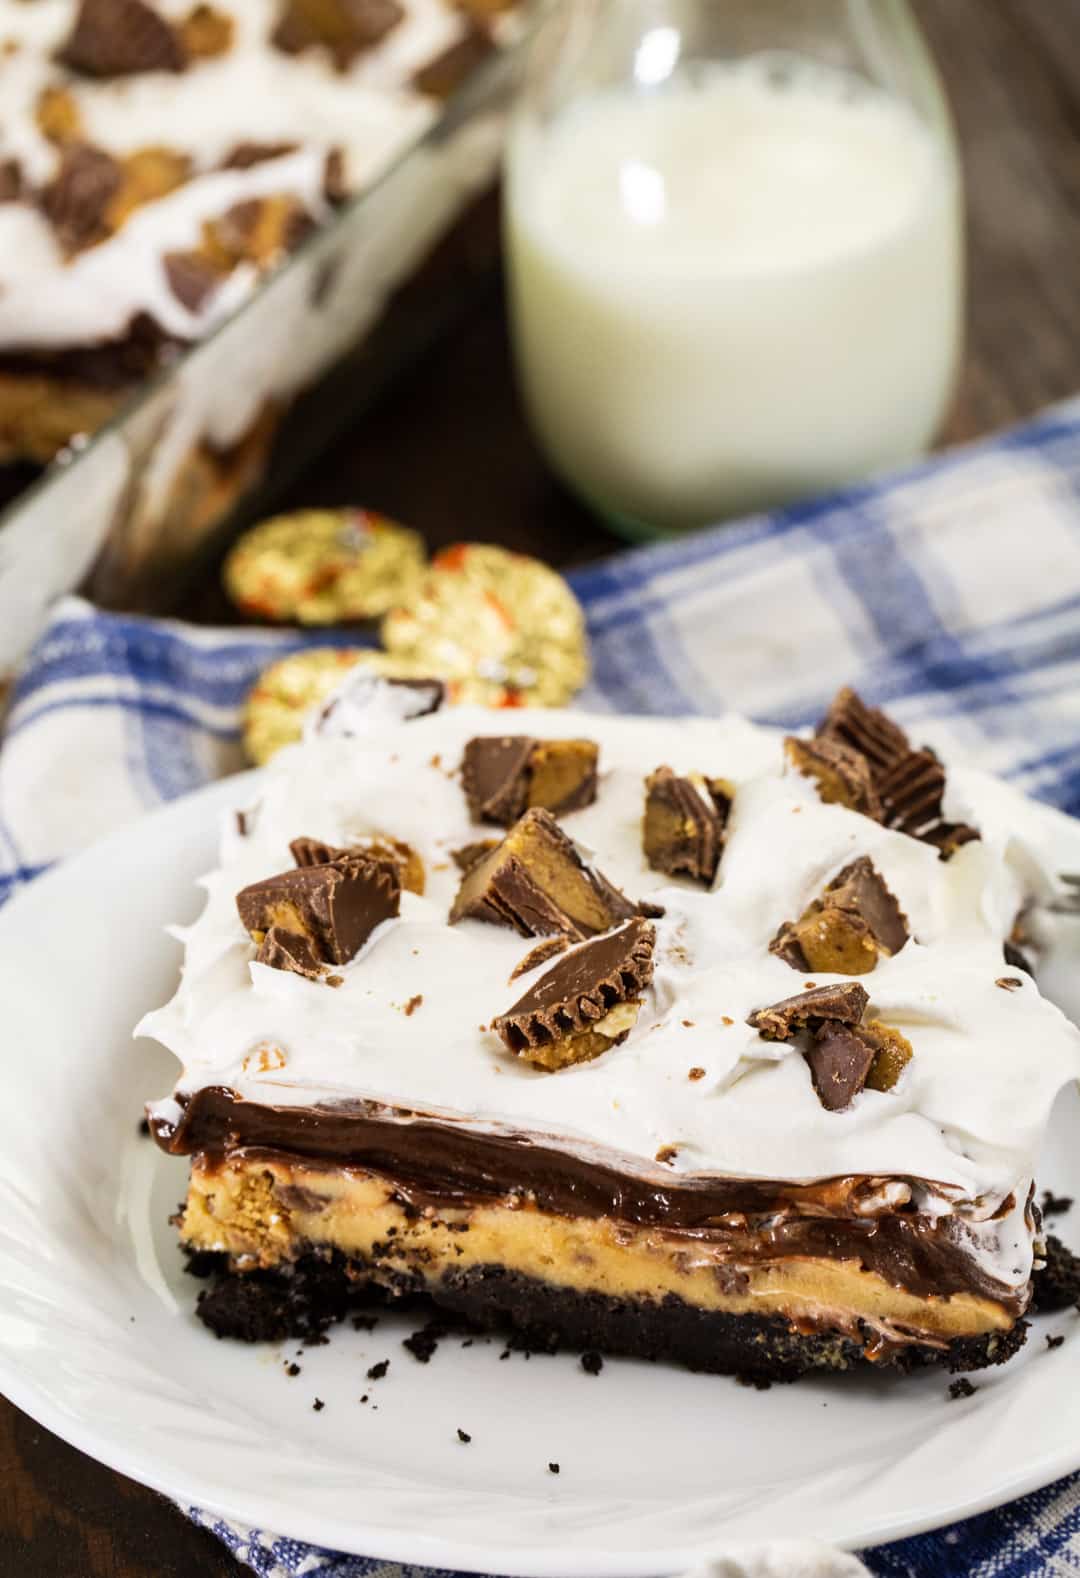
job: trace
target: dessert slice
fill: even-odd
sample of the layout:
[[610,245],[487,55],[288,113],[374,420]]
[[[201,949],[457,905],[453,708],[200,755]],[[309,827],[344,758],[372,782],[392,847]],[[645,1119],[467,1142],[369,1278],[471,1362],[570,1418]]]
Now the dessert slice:
[[[527,807],[499,839],[478,840],[474,809],[527,794],[544,715],[519,714],[521,732],[477,753],[484,715],[451,708],[371,728],[352,740],[314,736],[266,770],[263,805],[228,837],[174,1002],[145,1023],[183,1062],[173,1095],[150,1111],[157,1143],[192,1160],[178,1232],[205,1282],[198,1313],[217,1333],[252,1339],[316,1332],[361,1298],[422,1295],[489,1326],[513,1326],[529,1341],[648,1356],[769,1381],[876,1366],[973,1368],[1003,1362],[1020,1346],[1045,1246],[1032,1188],[1038,1139],[1059,1089],[1080,1075],[1080,1035],[1021,974],[1003,973],[999,894],[1027,879],[1047,813],[1017,796],[1002,814],[1001,786],[963,785],[973,820],[988,830],[977,859],[931,859],[911,838],[945,849],[943,804],[897,786],[931,781],[900,731],[849,697],[829,716],[821,758],[879,814],[854,816],[784,786],[782,738],[722,721],[565,717],[565,742],[590,741],[615,767],[594,785],[587,858],[544,807]],[[739,787],[739,816],[728,821],[709,785],[654,767],[660,761],[721,761]],[[471,754],[494,786],[465,796],[444,766]],[[424,887],[400,897],[411,856],[424,870]],[[253,882],[259,871],[277,871],[290,838],[296,869]],[[815,894],[800,915],[790,894]]]

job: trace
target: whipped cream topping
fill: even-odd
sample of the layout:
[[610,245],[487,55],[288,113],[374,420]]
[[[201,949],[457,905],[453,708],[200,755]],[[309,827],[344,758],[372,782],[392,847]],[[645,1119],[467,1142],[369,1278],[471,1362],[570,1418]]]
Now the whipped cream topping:
[[[276,757],[247,835],[224,828],[221,866],[205,879],[206,909],[186,931],[182,981],[173,999],[138,1026],[172,1050],[183,1065],[177,1095],[220,1084],[254,1101],[282,1106],[362,1098],[494,1131],[525,1132],[566,1151],[668,1181],[674,1174],[806,1181],[851,1173],[932,1180],[918,1191],[921,1210],[963,1211],[1003,1281],[1025,1281],[1032,1259],[1024,1206],[1042,1134],[1058,1090],[1080,1075],[1080,1033],[1028,978],[1003,965],[1002,943],[1027,897],[1053,892],[1058,863],[1080,869],[1080,826],[996,781],[962,769],[951,770],[952,798],[984,833],[943,863],[934,849],[839,806],[822,805],[811,782],[785,765],[780,734],[735,718],[669,720],[454,708],[403,723],[387,722],[358,738],[316,736]],[[488,1027],[547,968],[508,980],[535,941],[478,921],[446,924],[459,876],[450,851],[500,830],[471,824],[457,771],[467,739],[509,730],[541,737],[589,737],[600,744],[599,790],[593,806],[562,818],[562,825],[604,874],[632,897],[660,903],[654,981],[629,1039],[592,1062],[546,1074],[514,1059]],[[874,1014],[906,1035],[915,1053],[892,1092],[863,1091],[840,1113],[823,1109],[797,1046],[764,1041],[745,1022],[750,1011],[804,989],[804,976],[767,950],[780,923],[798,916],[845,864],[868,854],[907,914],[912,940],[862,979]],[[234,905],[240,887],[290,867],[289,840],[307,834],[340,845],[376,833],[408,841],[426,862],[426,893],[403,893],[400,917],[380,925],[334,989],[259,965]],[[729,780],[736,786],[726,845],[713,891],[649,870],[641,850],[643,778],[660,764]],[[1013,1205],[996,1224],[988,1220],[1011,1193]],[[1006,975],[1022,982],[1012,991],[995,984]]]
[[[0,0],[0,159],[17,158],[27,181],[38,186],[52,178],[59,155],[34,122],[35,105],[44,87],[63,85],[76,101],[86,138],[116,157],[155,145],[191,155],[195,173],[184,185],[137,210],[113,237],[66,260],[46,217],[27,202],[0,204],[0,347],[11,350],[88,344],[123,335],[135,314],[147,312],[168,334],[195,339],[234,309],[255,285],[255,272],[244,267],[192,313],[171,291],[160,259],[164,253],[198,246],[203,222],[248,199],[282,192],[296,195],[317,221],[327,216],[322,190],[326,153],[342,149],[346,184],[354,192],[371,184],[435,119],[439,105],[410,86],[413,73],[465,37],[466,19],[451,0],[403,0],[407,15],[386,37],[341,73],[318,48],[293,57],[274,48],[269,39],[280,10],[275,0],[215,0],[215,7],[232,17],[236,29],[231,50],[218,58],[193,61],[183,73],[155,72],[103,81],[78,77],[56,63],[55,54],[71,32],[77,0]],[[239,142],[296,143],[298,151],[241,171],[214,168]],[[160,0],[160,11],[177,21],[192,8],[188,0]]]

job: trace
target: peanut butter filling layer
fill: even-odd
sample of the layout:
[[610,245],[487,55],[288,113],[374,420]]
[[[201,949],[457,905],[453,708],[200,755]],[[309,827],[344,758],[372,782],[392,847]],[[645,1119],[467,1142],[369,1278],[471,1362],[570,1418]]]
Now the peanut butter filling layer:
[[434,1291],[445,1272],[490,1264],[576,1292],[659,1302],[671,1295],[699,1309],[738,1315],[779,1315],[801,1326],[856,1331],[860,1321],[888,1339],[938,1342],[1010,1329],[1016,1314],[999,1301],[971,1292],[923,1296],[893,1285],[855,1260],[794,1255],[763,1259],[746,1232],[745,1258],[740,1256],[738,1234],[726,1233],[722,1243],[702,1233],[682,1233],[600,1217],[566,1216],[544,1211],[521,1197],[444,1204],[411,1202],[389,1177],[355,1168],[327,1169],[266,1155],[194,1158],[187,1199],[179,1224],[183,1243],[195,1250],[226,1252],[238,1269],[273,1268],[290,1262],[313,1247],[332,1249],[365,1262],[375,1279],[391,1286],[404,1275]]

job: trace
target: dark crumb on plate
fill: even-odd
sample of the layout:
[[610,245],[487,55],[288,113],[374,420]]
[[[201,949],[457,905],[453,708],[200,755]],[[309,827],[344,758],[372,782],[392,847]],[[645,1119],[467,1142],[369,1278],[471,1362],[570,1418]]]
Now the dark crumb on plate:
[[1046,1334],[1046,1345],[1049,1350],[1053,1350],[1060,1347],[1064,1344],[1065,1338],[1064,1334]]
[[471,1435],[466,1432],[458,1426],[457,1431],[457,1436],[460,1443],[465,1444],[469,1444],[472,1439]]
[[1043,1216],[1049,1216],[1065,1214],[1070,1210],[1074,1202],[1072,1197],[1063,1196],[1057,1197],[1049,1190],[1044,1190],[1041,1197],[1040,1206]]
[[974,1395],[978,1389],[966,1377],[962,1376],[949,1384],[947,1395],[949,1400],[956,1400]]
[[368,1379],[374,1381],[384,1378],[388,1370],[390,1362],[388,1358],[380,1361],[368,1369],[367,1374]]
[[445,1324],[436,1319],[431,1321],[405,1339],[403,1339],[402,1346],[412,1353],[413,1357],[420,1363],[427,1364],[437,1350],[440,1339],[447,1335],[447,1328]]
[[285,1374],[291,1378],[298,1376],[301,1372],[301,1366],[294,1361],[288,1364],[285,1368]]
[[138,1129],[138,1133],[140,1137],[150,1137],[150,1128],[148,1119],[144,1116],[139,1120]]
[[416,994],[408,1000],[404,1006],[403,1011],[406,1017],[410,1017],[423,1003],[423,994]]
[[367,1404],[369,1400],[369,1394],[362,1394],[359,1400],[361,1404]]
[[549,1462],[548,1469],[551,1474],[558,1475],[560,1472],[560,1464],[557,1462]]
[[374,1330],[378,1324],[378,1316],[357,1315],[352,1318],[352,1326],[355,1331],[363,1331],[370,1332]]
[[695,1066],[690,1069],[688,1073],[689,1080],[697,1082],[705,1076],[705,1069],[699,1066]]
[[695,1022],[691,1020],[687,1019],[683,1019],[681,1022],[683,1026],[688,1028],[693,1027]]
[[770,1389],[773,1381],[759,1375],[736,1374],[735,1378],[738,1384],[745,1386],[751,1386],[755,1389],[762,1391]]
[[1045,1242],[1045,1265],[1033,1277],[1034,1299],[1037,1310],[1044,1313],[1067,1308],[1080,1300],[1080,1260],[1054,1235],[1047,1235]]
[[314,1412],[321,1412],[325,1405],[324,1401],[317,1397],[313,1401],[312,1407]]
[[509,1359],[511,1351],[510,1348],[506,1348],[499,1356],[500,1361],[504,1361]]
[[474,1344],[474,1339],[471,1337],[463,1341],[461,1345],[462,1349],[470,1348]]
[[582,1354],[580,1362],[583,1370],[591,1376],[598,1376],[603,1367],[603,1359],[600,1353],[590,1350]]

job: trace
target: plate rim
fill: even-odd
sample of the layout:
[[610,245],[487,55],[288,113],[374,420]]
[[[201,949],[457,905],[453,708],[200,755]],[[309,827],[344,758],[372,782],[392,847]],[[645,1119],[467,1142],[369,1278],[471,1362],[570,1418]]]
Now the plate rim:
[[[237,1490],[236,1498],[217,1495],[208,1477],[157,1462],[101,1429],[93,1417],[70,1411],[23,1374],[0,1341],[0,1393],[37,1424],[105,1466],[167,1497],[183,1509],[193,1507],[215,1519],[236,1522],[272,1535],[364,1557],[470,1573],[497,1573],[510,1578],[667,1578],[717,1554],[723,1525],[706,1541],[641,1554],[600,1546],[582,1553],[572,1545],[505,1545],[375,1526],[366,1534],[356,1520],[305,1513],[301,1504],[271,1504],[255,1489]],[[1080,1468],[1080,1434],[1074,1445],[1051,1450],[1003,1475],[992,1487],[956,1502],[941,1494],[914,1515],[869,1518],[827,1538],[840,1549],[863,1550],[937,1529],[992,1510],[1039,1489]],[[82,864],[92,864],[153,827],[204,812],[208,817],[241,805],[265,774],[263,767],[219,779],[153,810],[54,866],[11,899],[0,914],[0,934],[19,922],[24,907],[40,904],[56,885],[79,879]],[[319,1517],[318,1530],[307,1518]]]

